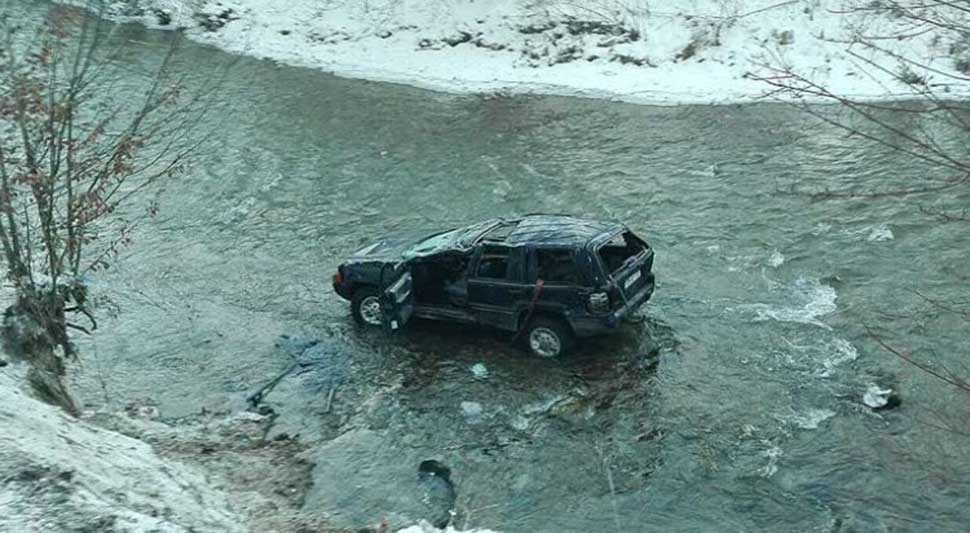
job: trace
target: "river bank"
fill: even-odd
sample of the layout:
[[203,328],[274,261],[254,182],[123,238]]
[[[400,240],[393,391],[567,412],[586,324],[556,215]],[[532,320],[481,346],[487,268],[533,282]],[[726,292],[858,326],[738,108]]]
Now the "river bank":
[[[84,408],[93,411],[157,406],[163,422],[246,410],[245,400],[256,388],[298,361],[301,370],[282,381],[267,400],[278,414],[269,441],[284,432],[306,445],[314,483],[301,508],[358,529],[389,512],[413,516],[429,473],[450,471],[453,492],[433,502],[454,498],[455,524],[513,532],[622,530],[855,531],[911,530],[962,531],[967,521],[967,439],[928,430],[920,420],[929,411],[953,410],[952,394],[877,346],[862,326],[874,325],[897,345],[958,365],[966,343],[964,329],[940,316],[913,291],[968,299],[964,270],[966,237],[960,226],[941,222],[893,197],[814,199],[814,192],[851,192],[910,184],[913,176],[939,178],[910,159],[809,120],[787,105],[654,107],[555,97],[493,98],[435,93],[398,85],[345,79],[276,62],[239,57],[222,87],[233,107],[212,109],[215,129],[198,162],[169,194],[159,215],[133,233],[136,244],[91,282],[120,312],[105,312],[96,337],[77,337],[83,360],[69,374]],[[329,291],[329,277],[347,254],[398,230],[447,228],[495,216],[538,211],[565,212],[624,221],[657,249],[658,294],[644,312],[647,318],[615,337],[591,341],[563,362],[528,359],[503,336],[421,323],[393,339],[355,327],[344,302]],[[132,24],[117,28],[127,67],[160,60],[171,36]],[[179,67],[188,82],[207,77],[233,57],[216,48],[184,41]],[[902,407],[880,414],[862,404],[871,382],[901,393]],[[932,207],[965,206],[966,191],[955,191]],[[921,127],[907,114],[888,114],[897,128]]]
[[340,532],[327,526],[325,516],[309,517],[299,509],[309,483],[311,464],[300,456],[305,447],[288,438],[263,439],[272,418],[254,413],[202,414],[175,422],[161,422],[157,409],[151,405],[131,403],[125,411],[88,411],[79,420],[33,398],[22,389],[23,367],[12,364],[0,368],[0,419],[4,420],[0,438],[0,472],[4,472],[0,495],[5,512],[0,515],[0,531],[172,531],[244,532],[249,531],[291,531],[310,527],[315,531]]
[[[272,431],[276,412],[200,413],[177,420],[162,420],[158,409],[150,402],[131,402],[124,411],[100,410],[87,412],[78,420],[32,397],[23,384],[25,367],[0,358],[0,418],[3,422],[0,437],[0,502],[6,512],[0,514],[0,531],[27,531],[198,532],[243,533],[249,531],[313,531],[323,533],[344,533],[352,530],[333,527],[325,513],[302,508],[313,485],[314,458],[306,453],[308,446],[286,432]],[[444,531],[424,522],[394,530],[387,519],[377,516],[372,520],[373,532],[430,533]]]
[[[116,3],[110,12],[118,19],[140,22],[152,28],[184,28],[190,38],[232,52],[330,72],[340,76],[390,82],[456,93],[549,94],[610,99],[642,104],[718,104],[756,101],[765,98],[769,88],[751,75],[769,75],[773,68],[788,68],[808,76],[839,94],[869,99],[906,98],[914,90],[894,79],[894,71],[882,72],[865,63],[888,51],[929,83],[950,81],[939,74],[954,73],[962,57],[952,45],[961,38],[943,30],[880,41],[881,52],[852,42],[861,34],[889,35],[899,31],[900,20],[859,8],[862,3],[842,0],[746,1],[700,0],[665,2],[598,0],[594,2],[499,0],[368,1],[364,2],[299,0],[282,3],[253,0],[147,0]],[[957,98],[968,92],[959,83],[945,89]]]

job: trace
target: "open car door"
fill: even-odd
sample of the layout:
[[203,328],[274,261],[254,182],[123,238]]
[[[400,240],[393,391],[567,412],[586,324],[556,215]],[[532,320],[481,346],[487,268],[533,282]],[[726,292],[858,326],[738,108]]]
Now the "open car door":
[[382,271],[381,279],[383,292],[381,298],[381,303],[384,329],[388,332],[395,332],[404,326],[412,316],[414,309],[413,279],[410,270],[410,266],[406,262],[396,265],[387,265]]

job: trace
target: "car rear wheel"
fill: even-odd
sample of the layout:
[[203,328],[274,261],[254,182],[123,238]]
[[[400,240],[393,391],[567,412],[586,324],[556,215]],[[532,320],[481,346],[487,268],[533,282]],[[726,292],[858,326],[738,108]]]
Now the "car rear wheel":
[[537,317],[531,321],[527,329],[525,338],[527,347],[533,355],[544,358],[556,358],[565,354],[571,349],[574,339],[571,331],[567,324],[561,320],[548,317]]
[[382,325],[383,321],[383,314],[378,292],[374,289],[366,288],[362,288],[354,292],[351,301],[351,309],[353,318],[358,324],[373,327],[378,327]]

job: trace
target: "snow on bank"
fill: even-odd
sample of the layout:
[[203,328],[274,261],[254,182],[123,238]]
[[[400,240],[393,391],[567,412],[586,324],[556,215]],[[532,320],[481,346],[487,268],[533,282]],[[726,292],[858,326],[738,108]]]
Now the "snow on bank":
[[[142,533],[278,531],[350,531],[330,526],[330,518],[317,509],[303,509],[313,464],[302,457],[307,446],[283,433],[268,441],[264,440],[273,417],[244,412],[229,416],[201,415],[172,424],[157,421],[158,411],[147,405],[130,405],[129,414],[99,412],[79,421],[29,396],[20,389],[24,369],[9,365],[0,368],[0,532],[99,531]],[[454,528],[437,529],[424,522],[400,530],[409,533],[459,533]],[[476,529],[466,533],[497,533],[490,530]]]
[[0,531],[157,531],[161,532],[206,531],[233,532],[246,530],[232,510],[226,494],[210,487],[207,478],[198,470],[183,464],[163,460],[144,442],[70,418],[57,409],[29,397],[18,389],[14,368],[0,368],[0,505]]
[[[342,76],[403,83],[450,92],[545,93],[609,98],[639,103],[720,103],[752,100],[766,93],[766,85],[749,77],[748,72],[765,72],[759,64],[788,65],[828,85],[838,93],[877,98],[907,95],[908,87],[863,67],[866,52],[856,45],[850,54],[850,45],[840,41],[863,26],[880,36],[898,22],[860,12],[844,14],[846,6],[859,5],[861,0],[670,0],[665,2],[642,0],[377,0],[130,0],[118,3],[114,12],[156,27],[189,27],[189,37],[230,51],[328,71]],[[954,72],[955,60],[948,42],[928,32],[900,41],[879,41],[882,46],[945,72]],[[962,96],[966,89],[955,87],[954,96]]]

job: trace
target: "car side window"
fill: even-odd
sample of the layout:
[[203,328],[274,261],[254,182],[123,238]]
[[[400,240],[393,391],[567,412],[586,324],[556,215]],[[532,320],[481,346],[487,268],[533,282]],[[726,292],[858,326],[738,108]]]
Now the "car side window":
[[509,263],[510,249],[502,247],[484,247],[479,261],[476,274],[479,278],[502,279],[506,279],[509,271]]
[[540,249],[536,250],[537,264],[537,278],[548,284],[555,285],[580,285],[580,276],[574,255],[571,250],[546,250]]

